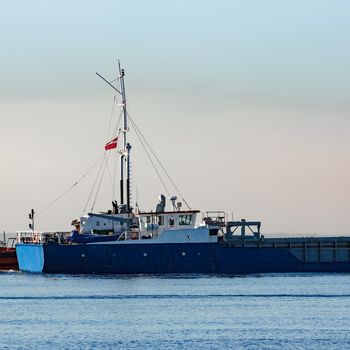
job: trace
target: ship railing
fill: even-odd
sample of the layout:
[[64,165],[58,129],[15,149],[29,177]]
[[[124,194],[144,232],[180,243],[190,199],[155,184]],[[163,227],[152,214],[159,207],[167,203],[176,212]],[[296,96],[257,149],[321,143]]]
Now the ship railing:
[[[251,232],[254,239],[259,239],[261,238],[260,234],[261,222],[259,221],[247,221],[244,219],[239,220],[241,221],[227,221],[225,225],[226,231],[225,237],[229,240],[231,238],[232,238],[237,229],[240,228],[240,238],[243,239],[246,237],[246,228]],[[256,231],[252,229],[252,227],[256,227]],[[230,229],[233,228],[233,230]]]
[[226,213],[222,211],[206,211],[208,212],[204,212],[202,218],[203,223],[204,223],[209,226],[217,226],[224,227],[226,222]]
[[19,231],[21,232],[17,232],[17,243],[20,244],[45,244],[51,242],[60,243],[62,244],[66,242],[68,237],[70,233],[68,232],[50,232],[30,231]]
[[124,231],[118,238],[117,241],[129,240],[133,240],[150,239],[158,237],[159,235],[158,231],[151,231],[153,232],[147,231],[140,231],[126,230],[128,231]]
[[126,233],[127,235],[126,231],[125,231],[121,233],[117,239],[117,241],[124,240],[126,239]]
[[136,240],[140,239],[140,235],[139,232],[128,231],[124,231],[118,238],[117,240],[119,241],[128,240]]
[[42,238],[43,240],[42,233],[43,232],[35,231],[19,231],[21,232],[17,232],[17,243],[20,244],[38,244],[42,243]]
[[71,232],[67,232],[65,231],[63,232],[57,232],[45,233],[44,236],[44,242],[47,243],[57,243],[64,244],[68,243],[67,239],[71,234]]

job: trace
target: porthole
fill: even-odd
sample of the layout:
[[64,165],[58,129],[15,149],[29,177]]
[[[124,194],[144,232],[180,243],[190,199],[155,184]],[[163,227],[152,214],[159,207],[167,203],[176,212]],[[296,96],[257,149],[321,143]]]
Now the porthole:
[[81,257],[84,258],[85,256],[85,254],[81,254]]
[[142,254],[144,255],[142,256],[147,257],[147,253],[146,252]]
[[182,252],[182,256],[185,256],[187,254],[184,252]]

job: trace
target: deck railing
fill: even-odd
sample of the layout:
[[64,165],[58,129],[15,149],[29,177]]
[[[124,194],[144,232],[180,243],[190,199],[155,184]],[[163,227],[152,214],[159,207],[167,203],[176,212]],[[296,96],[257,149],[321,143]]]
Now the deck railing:
[[17,240],[16,238],[17,243],[22,244],[44,244],[49,242],[53,242],[62,243],[66,242],[68,236],[69,236],[70,232],[49,232],[29,231],[19,231],[21,232],[17,232]]

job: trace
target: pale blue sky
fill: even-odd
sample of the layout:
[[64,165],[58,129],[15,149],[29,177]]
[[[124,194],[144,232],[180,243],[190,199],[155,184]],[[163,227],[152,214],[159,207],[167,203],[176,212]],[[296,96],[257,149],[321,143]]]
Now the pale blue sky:
[[149,72],[153,73],[152,78],[155,84],[170,84],[174,87],[194,89],[219,89],[220,93],[233,91],[249,98],[273,100],[280,99],[281,103],[300,103],[338,107],[349,107],[350,69],[349,21],[350,5],[349,1],[277,1],[125,1],[1,1],[1,17],[0,28],[2,36],[1,94],[7,94],[24,92],[33,94],[37,91],[58,94],[62,93],[95,92],[99,89],[96,83],[86,72],[93,71],[98,67],[110,67],[111,58],[120,57],[128,66],[133,75],[129,78],[144,85],[149,84]]
[[[127,71],[127,83],[130,111],[167,164],[189,201],[202,210],[223,209],[251,219],[261,219],[267,232],[291,232],[350,233],[348,227],[350,187],[350,97],[350,1],[321,1],[170,1],[15,1],[0,1],[1,58],[0,77],[1,165],[5,169],[0,186],[2,201],[0,229],[14,231],[25,227],[27,210],[32,206],[42,207],[78,178],[97,158],[104,141],[113,94],[95,75],[96,71],[112,78],[116,70],[115,59],[120,58]],[[55,209],[42,218],[43,229],[69,229],[70,220],[79,215],[91,183],[86,183],[86,187],[63,200]],[[152,208],[162,190],[151,171],[148,178],[135,174],[135,180],[147,210]],[[148,165],[139,147],[135,145],[135,171]],[[100,204],[103,211],[110,199],[107,188]]]

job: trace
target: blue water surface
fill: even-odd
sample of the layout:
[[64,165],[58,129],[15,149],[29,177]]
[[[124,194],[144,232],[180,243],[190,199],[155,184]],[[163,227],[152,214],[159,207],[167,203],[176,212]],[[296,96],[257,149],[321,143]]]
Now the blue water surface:
[[1,272],[0,277],[0,349],[195,349],[350,349],[350,274],[267,274],[244,276],[173,275],[159,276],[122,276],[29,274],[18,272]]

